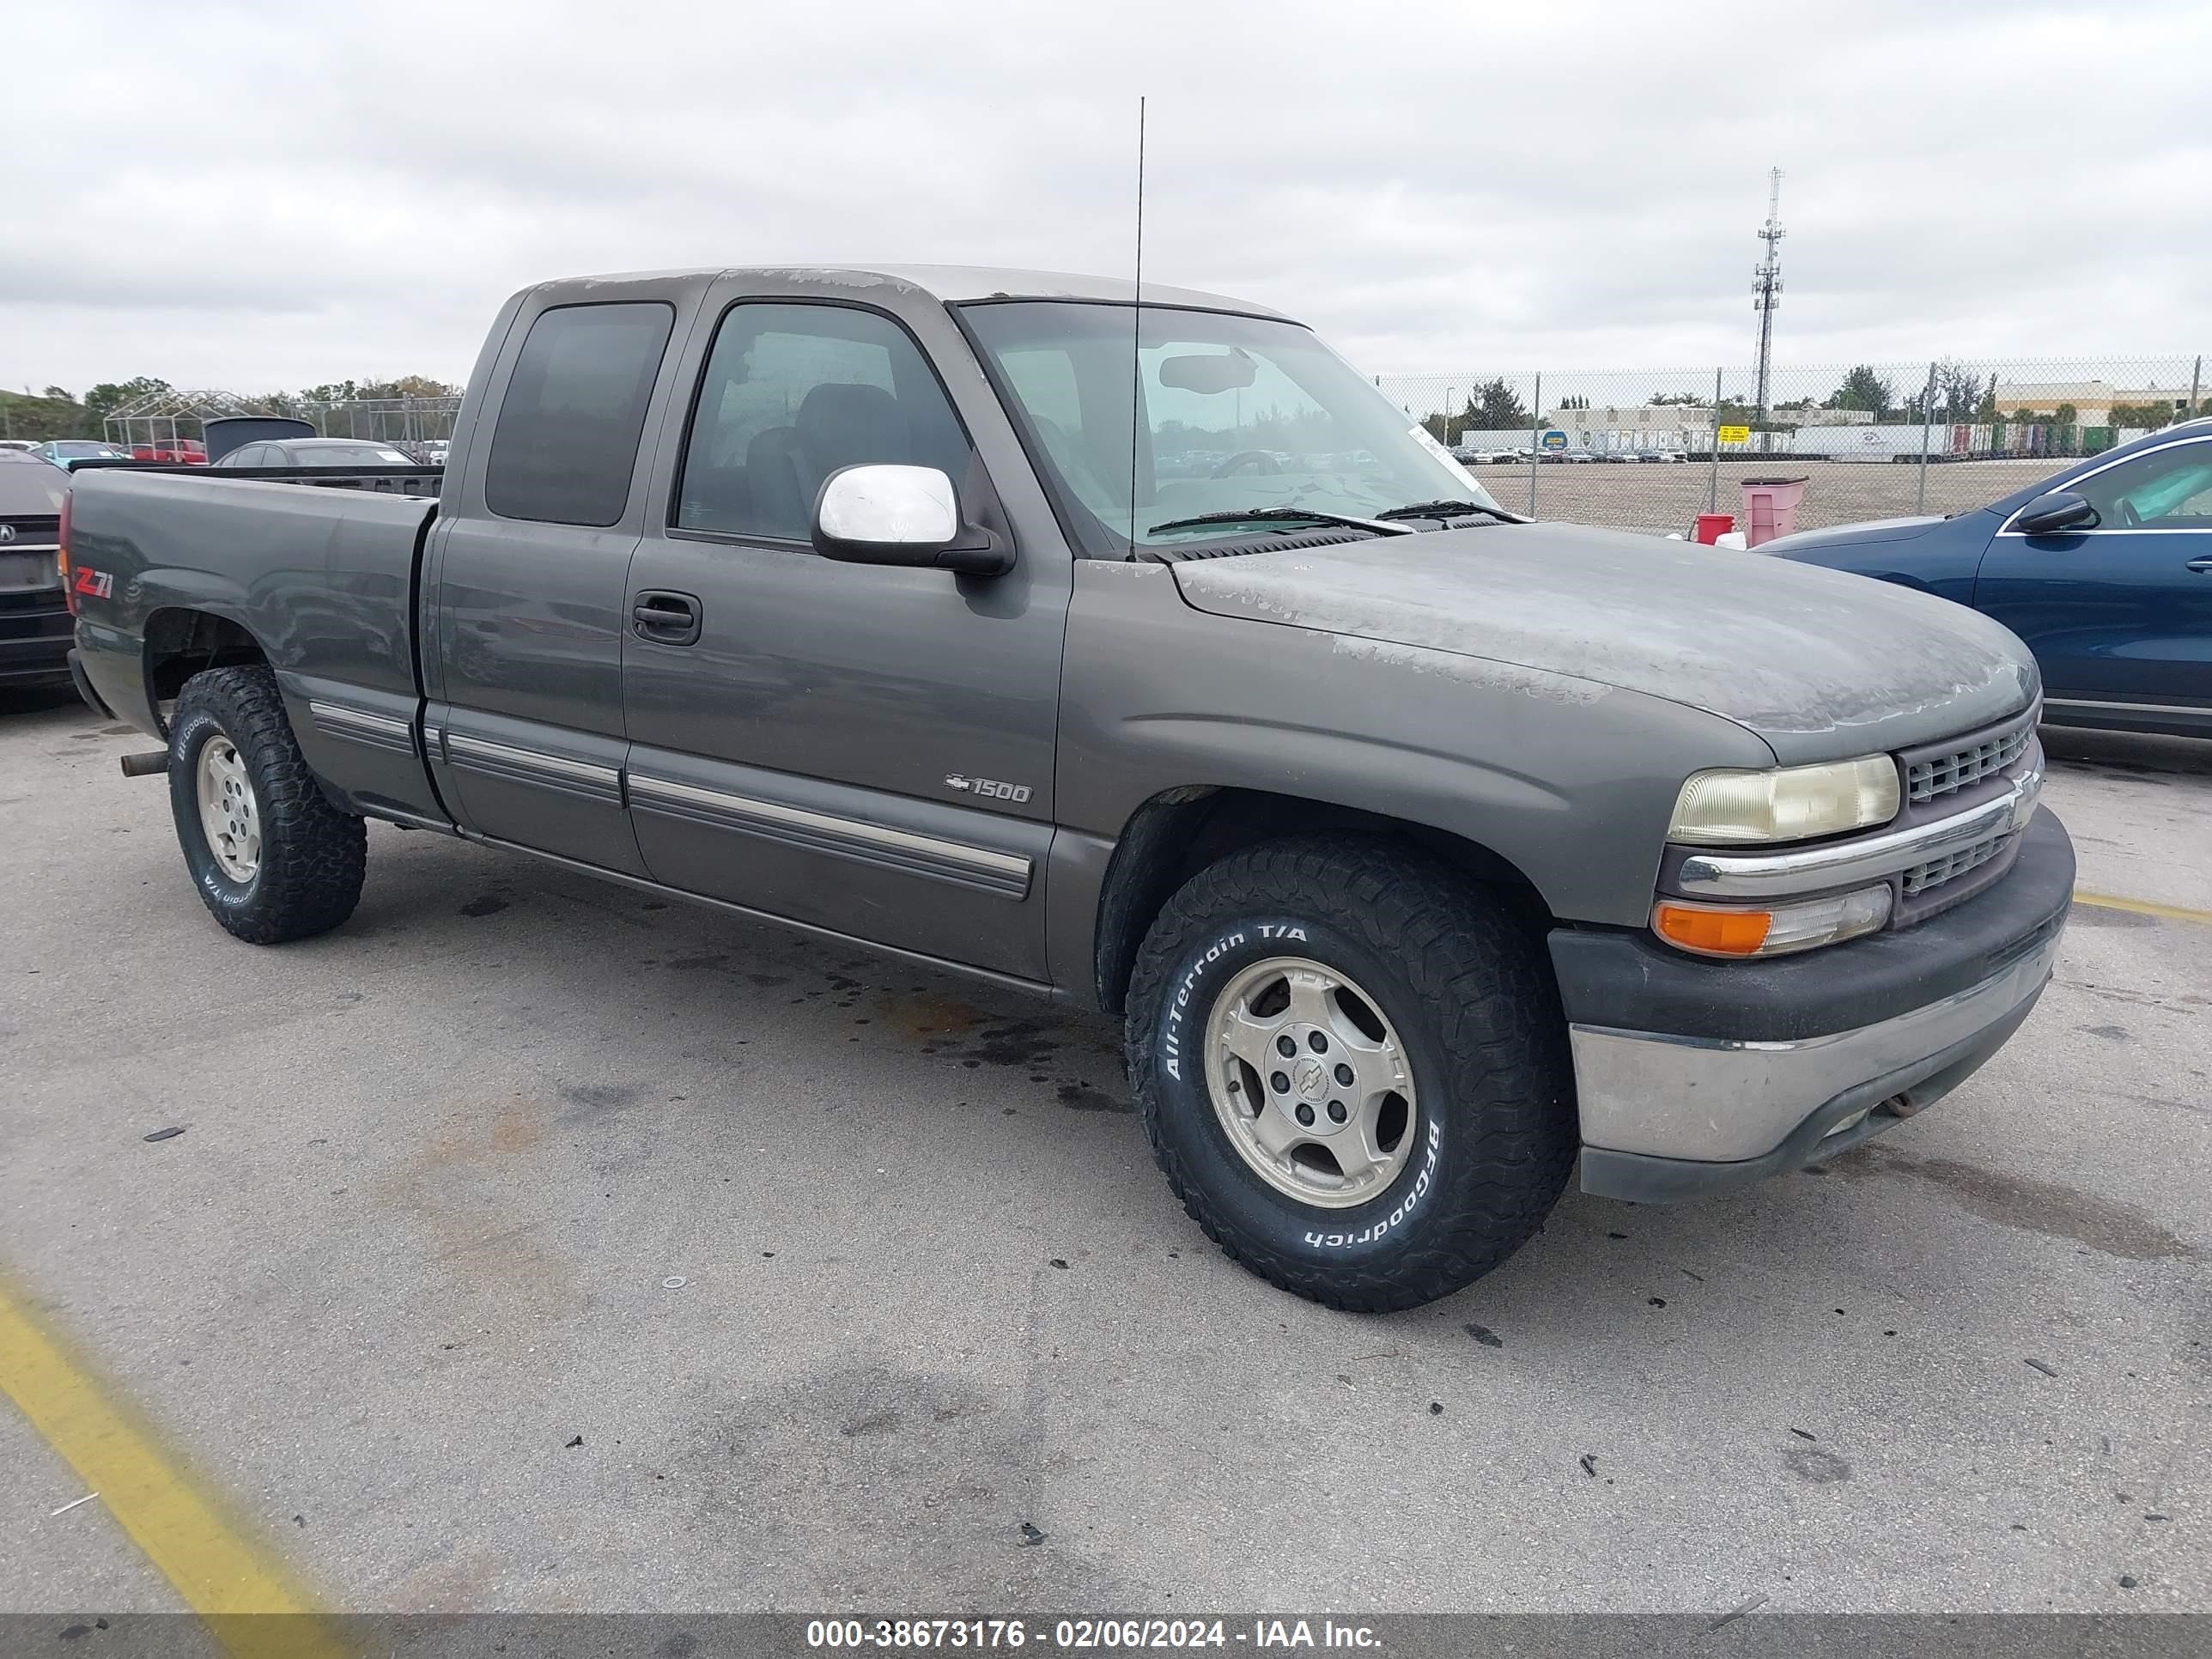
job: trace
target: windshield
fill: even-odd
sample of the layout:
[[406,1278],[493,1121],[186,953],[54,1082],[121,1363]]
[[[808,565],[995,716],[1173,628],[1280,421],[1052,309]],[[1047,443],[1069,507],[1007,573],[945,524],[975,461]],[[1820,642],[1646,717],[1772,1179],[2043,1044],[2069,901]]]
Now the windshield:
[[[1024,437],[1081,551],[1092,556],[1126,556],[1131,549],[1251,535],[1266,528],[1261,522],[1161,527],[1201,514],[1297,507],[1362,519],[1407,505],[1447,500],[1492,507],[1492,498],[1423,429],[1305,328],[1288,322],[1168,307],[1144,307],[1137,375],[1132,377],[1133,308],[1124,306],[1045,301],[970,304],[963,314],[1026,428]],[[1140,417],[1132,422],[1132,378],[1140,385]]]
[[61,441],[47,446],[52,453],[63,458],[82,459],[129,459],[125,453],[111,446],[95,441]]

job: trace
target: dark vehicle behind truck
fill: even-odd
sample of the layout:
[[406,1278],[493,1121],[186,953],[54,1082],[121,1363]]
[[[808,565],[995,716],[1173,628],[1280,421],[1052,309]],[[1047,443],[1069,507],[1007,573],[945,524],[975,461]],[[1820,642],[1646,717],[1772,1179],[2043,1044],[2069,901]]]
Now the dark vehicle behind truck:
[[41,459],[14,451],[0,452],[0,688],[67,684],[70,678],[68,659],[72,640],[72,624],[58,569],[60,515],[68,485],[67,473]]
[[1224,296],[1042,273],[908,269],[714,270],[549,283],[508,302],[476,365],[435,501],[199,471],[81,471],[66,536],[86,681],[100,705],[158,737],[185,860],[209,910],[238,938],[278,944],[343,923],[365,879],[365,817],[465,836],[612,879],[1127,1017],[1130,1079],[1156,1157],[1191,1215],[1235,1257],[1279,1285],[1346,1309],[1404,1308],[1467,1284],[1533,1233],[1579,1160],[1585,1189],[1646,1201],[1711,1192],[1826,1158],[1931,1106],[1998,1048],[2047,982],[2071,891],[2072,847],[2039,797],[2035,664],[2002,627],[1926,595],[1756,556],[1518,519],[1303,326]]

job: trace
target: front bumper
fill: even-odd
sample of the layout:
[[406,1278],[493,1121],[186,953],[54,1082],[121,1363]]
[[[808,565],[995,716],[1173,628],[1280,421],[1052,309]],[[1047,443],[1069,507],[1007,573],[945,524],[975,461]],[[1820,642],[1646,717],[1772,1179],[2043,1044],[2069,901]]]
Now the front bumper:
[[2018,859],[1997,884],[1921,925],[1769,963],[1720,963],[1687,959],[1638,935],[1565,932],[1553,936],[1581,1103],[1583,1190],[1641,1201],[1668,1201],[1741,1185],[1832,1155],[1933,1104],[1990,1057],[2026,1018],[2049,979],[2073,885],[2074,851],[2061,823],[2044,810],[2021,832]]

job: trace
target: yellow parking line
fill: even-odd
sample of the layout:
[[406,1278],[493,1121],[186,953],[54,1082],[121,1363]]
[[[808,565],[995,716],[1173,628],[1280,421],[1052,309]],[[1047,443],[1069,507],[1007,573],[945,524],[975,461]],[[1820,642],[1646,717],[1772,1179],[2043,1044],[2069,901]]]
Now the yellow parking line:
[[2072,897],[2078,903],[2212,927],[2212,911],[2166,904],[2156,902],[2098,894],[2077,890]]
[[234,1659],[282,1659],[283,1655],[338,1659],[347,1651],[318,1616],[310,1598],[289,1573],[159,1447],[148,1427],[109,1400],[88,1370],[31,1312],[25,1300],[0,1282],[0,1386],[53,1449],[69,1464]]

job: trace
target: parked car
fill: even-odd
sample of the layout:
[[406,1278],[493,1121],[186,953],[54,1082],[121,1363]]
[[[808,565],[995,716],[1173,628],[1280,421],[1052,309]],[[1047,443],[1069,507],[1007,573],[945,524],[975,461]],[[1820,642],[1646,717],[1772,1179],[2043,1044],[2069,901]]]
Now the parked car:
[[366,441],[324,438],[303,438],[243,444],[214,463],[217,469],[276,469],[319,467],[411,467],[422,465],[395,447]]
[[2062,724],[2212,737],[2212,420],[2201,419],[2170,428],[2080,462],[1980,509],[1952,516],[1898,519],[1796,534],[1765,544],[1760,552],[1900,583],[1971,606],[2010,628],[2033,650],[2044,680],[2046,717]]
[[141,461],[172,465],[207,465],[208,458],[204,446],[200,441],[192,439],[175,439],[165,441],[132,444],[130,447],[130,458]]
[[55,440],[36,445],[29,453],[65,471],[72,469],[83,460],[126,460],[131,459],[131,452],[104,441],[84,440]]
[[[1835,1153],[1922,1111],[1996,1051],[2041,994],[2072,896],[2072,845],[2039,798],[2034,662],[2004,628],[1926,595],[1678,542],[1521,519],[1406,424],[1403,411],[1291,319],[1233,299],[1146,285],[1144,422],[1128,422],[1129,284],[1027,271],[717,270],[541,283],[507,303],[467,395],[452,488],[434,501],[131,469],[77,474],[65,538],[82,610],[76,653],[95,704],[163,740],[172,806],[186,867],[208,910],[238,939],[270,944],[337,927],[361,894],[368,817],[448,834],[1126,1018],[1131,1085],[1157,1158],[1188,1212],[1234,1256],[1278,1285],[1347,1310],[1410,1307],[1466,1285],[1532,1236],[1578,1161],[1585,1190],[1652,1202],[1733,1187]],[[1235,396],[1261,375],[1296,389],[1312,454],[1371,453],[1357,475],[1262,447],[1277,416]],[[1197,423],[1220,435],[1228,458],[1204,478],[1159,479],[1149,463]]]
[[72,620],[65,598],[58,558],[59,518],[69,481],[51,465],[27,452],[0,449],[0,686],[15,687],[69,682]]
[[39,447],[39,441],[27,439],[0,439],[0,449],[21,453],[34,450]]

